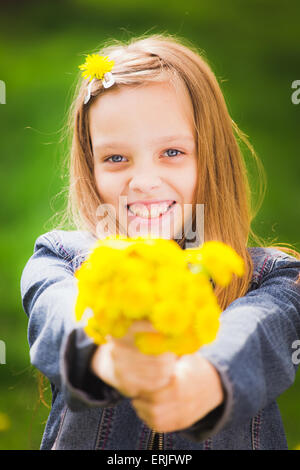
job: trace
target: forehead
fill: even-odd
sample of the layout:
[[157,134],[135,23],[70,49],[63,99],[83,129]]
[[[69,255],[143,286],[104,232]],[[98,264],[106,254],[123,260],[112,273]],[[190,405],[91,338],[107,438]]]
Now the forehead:
[[157,133],[172,133],[182,131],[187,131],[193,134],[193,108],[188,91],[180,80],[176,80],[174,83],[165,81],[161,82],[155,82],[139,85],[121,86],[113,88],[109,91],[105,90],[91,105],[89,111],[89,124],[91,137],[100,134],[113,137],[117,133],[130,134],[134,133],[136,137],[146,132]]

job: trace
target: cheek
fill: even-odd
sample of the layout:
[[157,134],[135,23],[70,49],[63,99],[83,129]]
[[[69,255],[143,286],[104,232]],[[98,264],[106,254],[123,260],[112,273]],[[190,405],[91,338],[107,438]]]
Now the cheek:
[[197,175],[194,175],[194,177],[191,183],[189,196],[190,198],[190,202],[192,202],[194,198],[194,196],[197,186]]
[[120,183],[116,175],[108,174],[95,169],[95,182],[98,193],[101,198],[103,202],[115,204],[118,196],[118,190],[121,188]]
[[193,201],[194,192],[195,192],[197,185],[197,168],[196,166],[192,166],[189,171],[187,171],[182,179],[182,183],[184,180],[184,185],[183,189],[184,197],[186,203],[192,203]]

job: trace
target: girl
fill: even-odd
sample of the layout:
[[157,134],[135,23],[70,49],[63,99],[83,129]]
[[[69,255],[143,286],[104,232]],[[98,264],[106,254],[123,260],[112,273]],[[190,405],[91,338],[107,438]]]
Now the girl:
[[[255,212],[252,207],[246,168],[238,143],[238,138],[248,145],[262,175],[258,160],[247,140],[230,117],[216,78],[207,63],[194,47],[167,35],[154,35],[123,43],[115,42],[102,50],[97,57],[91,55],[82,67],[86,78],[80,79],[71,111],[73,138],[70,162],[69,212],[77,230],[53,230],[36,239],[33,255],[24,268],[21,281],[23,307],[29,318],[30,361],[50,380],[53,395],[51,411],[40,449],[288,449],[276,398],[293,383],[298,363],[293,354],[300,331],[299,255],[291,250],[277,247],[265,247],[250,228]],[[116,231],[132,236],[138,233],[172,238],[184,249],[189,241],[190,229],[200,232],[204,226],[204,240],[220,240],[232,246],[246,262],[246,274],[242,279],[235,277],[228,288],[214,287],[222,311],[221,324],[216,340],[195,353],[178,358],[170,352],[156,357],[142,355],[133,344],[134,331],[152,329],[147,322],[137,322],[122,339],[110,340],[100,347],[96,346],[74,320],[73,310],[77,292],[74,274],[98,238]],[[205,206],[205,225],[196,218],[198,205]],[[98,74],[99,60],[106,73]],[[106,225],[101,224],[107,213]]]

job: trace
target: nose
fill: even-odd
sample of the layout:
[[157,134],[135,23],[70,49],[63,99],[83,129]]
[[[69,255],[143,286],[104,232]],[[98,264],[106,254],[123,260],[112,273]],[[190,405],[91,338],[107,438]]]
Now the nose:
[[138,174],[133,176],[129,184],[129,188],[134,191],[138,191],[140,192],[147,193],[153,190],[154,189],[159,188],[161,184],[161,180],[158,176],[154,175],[140,174]]

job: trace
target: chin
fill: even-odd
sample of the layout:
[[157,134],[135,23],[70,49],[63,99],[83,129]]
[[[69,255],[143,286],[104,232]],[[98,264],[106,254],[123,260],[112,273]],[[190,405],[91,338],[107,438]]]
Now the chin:
[[131,237],[141,236],[142,237],[150,237],[154,239],[158,238],[167,239],[171,240],[177,238],[181,239],[182,235],[181,224],[179,224],[175,227],[167,227],[159,228],[155,226],[151,227],[143,226],[130,228],[130,225],[128,228],[128,236]]

